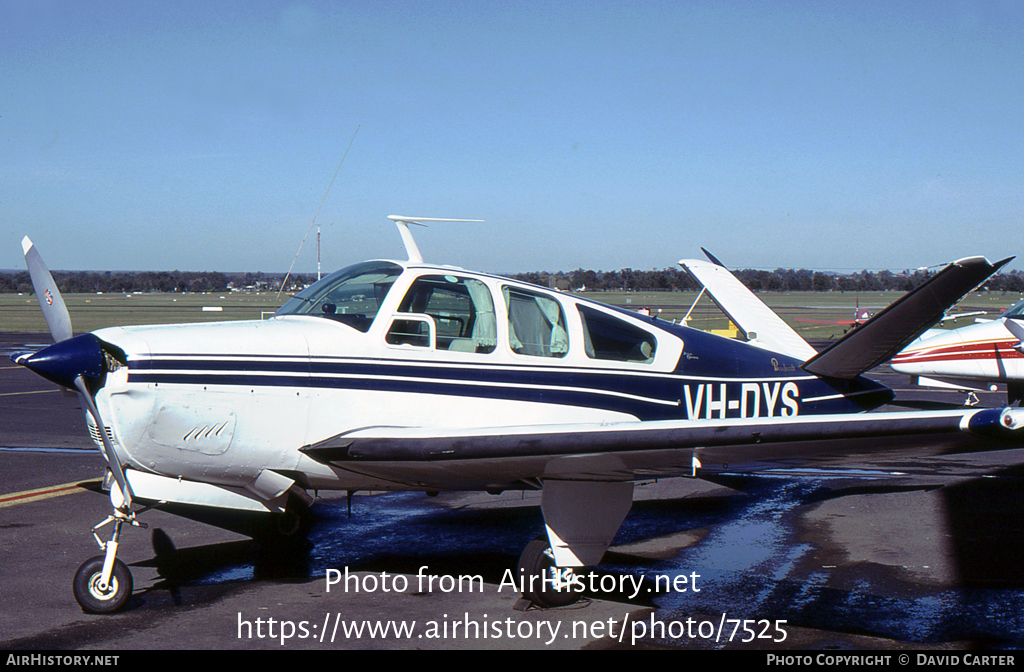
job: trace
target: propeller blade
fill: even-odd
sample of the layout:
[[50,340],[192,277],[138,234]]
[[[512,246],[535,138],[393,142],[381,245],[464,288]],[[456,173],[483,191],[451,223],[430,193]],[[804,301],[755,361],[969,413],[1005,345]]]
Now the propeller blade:
[[74,379],[74,385],[78,389],[80,398],[85,403],[97,426],[103,447],[103,452],[115,480],[124,499],[124,506],[131,508],[133,494],[125,476],[124,471],[114,448],[106,432],[106,427],[90,393],[83,376],[79,375]]
[[72,326],[68,310],[52,276],[41,256],[27,236],[21,241],[32,284],[50,332],[56,342],[63,341],[72,337]]

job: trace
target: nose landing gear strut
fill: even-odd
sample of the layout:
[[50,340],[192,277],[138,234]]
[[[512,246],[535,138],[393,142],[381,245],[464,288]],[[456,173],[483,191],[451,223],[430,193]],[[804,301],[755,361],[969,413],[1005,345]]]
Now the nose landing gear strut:
[[[115,506],[114,513],[92,528],[93,536],[104,553],[88,559],[78,569],[73,580],[73,591],[76,600],[85,612],[99,614],[111,613],[120,610],[132,595],[133,583],[131,572],[125,564],[116,557],[122,527],[125,523],[144,529],[147,525],[136,520],[137,513],[131,510],[123,502],[120,507]],[[110,539],[104,543],[96,532],[109,523],[113,523],[113,530]],[[111,485],[111,500],[122,500],[116,484]]]

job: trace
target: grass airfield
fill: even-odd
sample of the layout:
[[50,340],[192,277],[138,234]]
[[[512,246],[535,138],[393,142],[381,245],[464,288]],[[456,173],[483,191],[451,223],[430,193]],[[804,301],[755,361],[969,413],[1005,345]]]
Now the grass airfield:
[[[258,320],[269,316],[290,297],[286,294],[234,292],[218,293],[64,294],[76,334],[110,326],[165,324],[230,320]],[[807,340],[838,338],[847,329],[857,307],[876,313],[903,295],[899,292],[763,292],[757,296]],[[723,330],[729,327],[728,320],[705,293],[694,307],[698,292],[584,292],[579,295],[604,303],[632,310],[646,309],[664,320],[678,321],[690,312],[689,326],[705,330]],[[0,294],[0,332],[46,332],[47,328],[34,294]],[[983,310],[990,320],[1020,299],[1020,295],[998,292],[980,292],[969,295],[955,310],[966,312]],[[946,327],[962,326],[973,322],[974,316],[946,323]]]
[[[154,293],[132,294],[117,293],[87,294],[62,294],[76,334],[113,326],[167,324],[193,322],[210,322],[228,320],[257,320],[268,316],[291,296],[284,294],[278,299],[276,293],[223,292],[219,293]],[[35,294],[0,294],[0,332],[48,332]]]

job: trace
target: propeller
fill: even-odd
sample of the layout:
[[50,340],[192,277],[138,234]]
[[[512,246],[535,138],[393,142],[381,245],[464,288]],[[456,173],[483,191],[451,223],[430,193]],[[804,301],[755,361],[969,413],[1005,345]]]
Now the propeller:
[[76,391],[96,423],[104,454],[119,491],[116,495],[112,490],[111,499],[116,509],[132,506],[132,492],[115,449],[107,434],[90,385],[100,388],[113,360],[124,359],[124,353],[90,333],[74,337],[69,313],[53,277],[31,240],[27,236],[21,241],[32,284],[47,324],[55,344],[34,353],[22,353],[10,356],[14,362],[59,385]]

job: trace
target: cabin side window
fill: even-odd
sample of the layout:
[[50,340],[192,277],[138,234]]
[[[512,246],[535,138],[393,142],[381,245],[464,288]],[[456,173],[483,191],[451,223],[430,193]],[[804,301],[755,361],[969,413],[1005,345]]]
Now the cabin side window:
[[656,340],[653,335],[625,321],[584,305],[579,305],[578,308],[583,328],[585,352],[590,359],[646,363],[653,362],[656,349]]
[[407,319],[397,314],[386,338],[388,343],[429,347],[432,342],[436,349],[462,352],[489,353],[495,349],[497,341],[494,303],[487,285],[478,280],[450,275],[432,275],[418,278],[411,286],[400,304],[398,312],[414,314]]
[[423,348],[431,348],[434,342],[434,323],[427,315],[420,318],[401,319],[397,318],[393,319],[385,338],[387,343],[393,345],[408,345]]
[[504,285],[502,289],[507,309],[510,348],[517,354],[542,357],[563,357],[568,353],[569,343],[564,314],[560,304],[552,298]]

